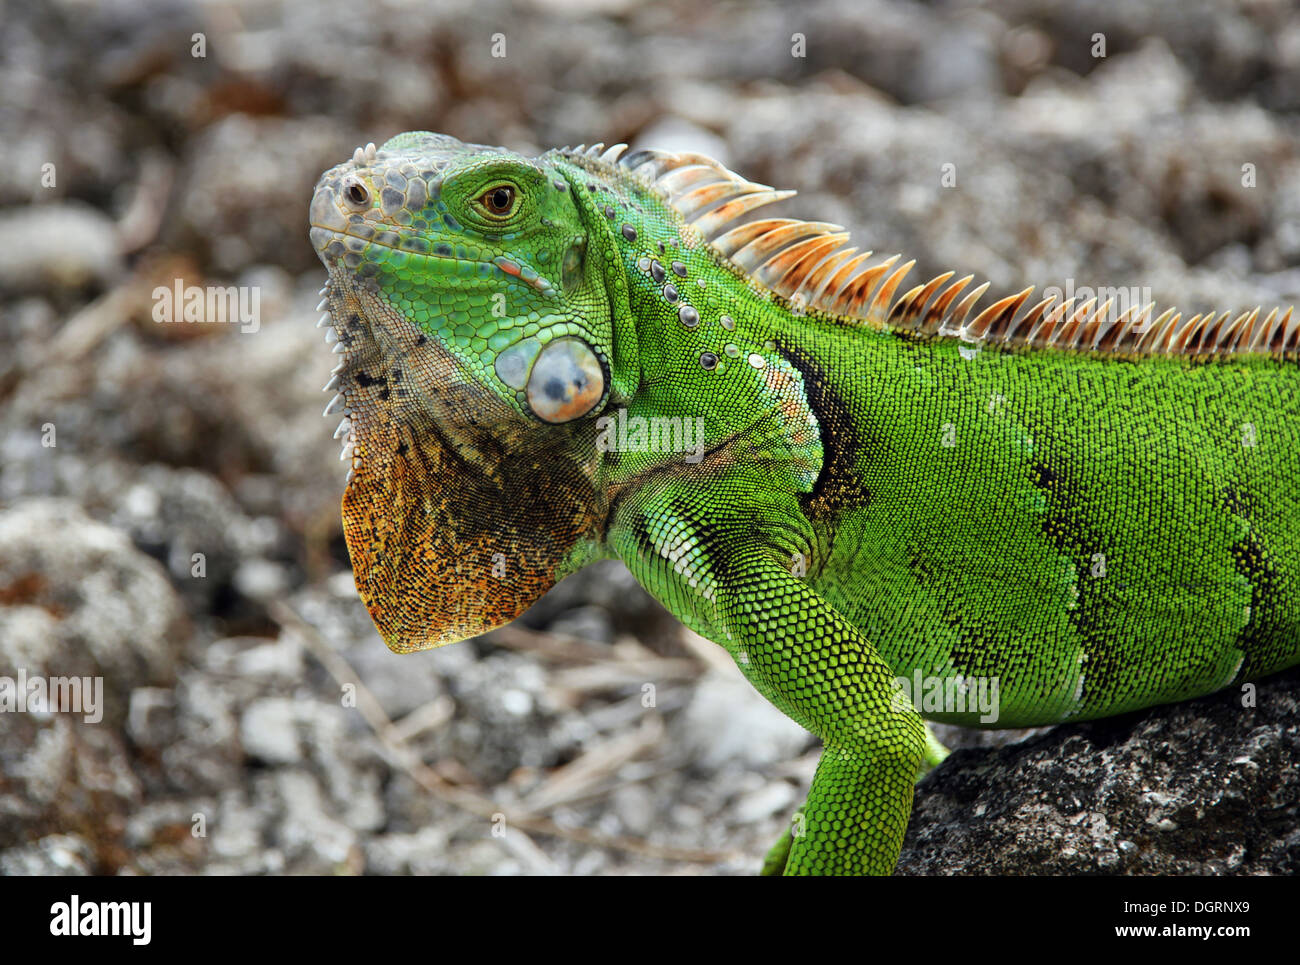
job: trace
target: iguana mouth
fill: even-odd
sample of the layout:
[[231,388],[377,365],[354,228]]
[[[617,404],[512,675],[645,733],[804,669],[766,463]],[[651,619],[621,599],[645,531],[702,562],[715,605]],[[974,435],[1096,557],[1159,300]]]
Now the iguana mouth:
[[[365,223],[342,226],[317,224],[312,222],[310,234],[319,256],[324,260],[329,257],[343,257],[350,251],[360,255],[365,247],[372,246],[385,248],[430,260],[442,260],[458,263],[485,264],[477,260],[458,257],[451,251],[428,250],[428,244],[418,232],[389,226],[377,231]],[[337,244],[343,244],[343,249],[336,248]]]
[[[423,262],[436,262],[443,261],[458,265],[465,264],[489,266],[495,262],[457,256],[448,244],[430,246],[418,231],[388,226],[380,230],[363,230],[371,227],[366,224],[352,224],[342,227],[312,223],[310,235],[319,257],[329,266],[330,260],[343,260],[345,266],[359,271],[366,263],[363,254],[367,247],[378,247],[399,252]],[[357,256],[349,260],[349,254]]]
[[433,263],[445,262],[451,265],[475,265],[485,273],[494,268],[533,287],[544,294],[552,295],[556,293],[550,282],[527,264],[502,256],[487,260],[459,257],[447,243],[430,245],[417,231],[400,230],[390,226],[381,231],[358,231],[358,227],[370,227],[363,222],[361,226],[353,224],[343,228],[312,223],[310,235],[319,256],[328,267],[332,261],[340,261],[363,278],[378,272],[378,266],[363,257],[367,247],[378,247],[400,252],[421,266],[428,267]]

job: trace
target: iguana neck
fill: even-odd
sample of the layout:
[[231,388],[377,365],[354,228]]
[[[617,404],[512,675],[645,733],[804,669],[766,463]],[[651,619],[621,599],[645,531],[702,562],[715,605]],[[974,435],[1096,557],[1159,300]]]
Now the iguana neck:
[[619,271],[618,247],[611,219],[604,213],[605,203],[600,199],[612,188],[603,178],[598,180],[578,166],[556,155],[553,160],[557,169],[569,183],[571,195],[582,219],[587,235],[584,270],[587,285],[598,291],[607,305],[613,332],[613,364],[611,374],[612,385],[608,406],[615,407],[627,403],[635,393],[642,379],[642,362],[638,342],[635,310],[630,301],[629,279],[625,270]]

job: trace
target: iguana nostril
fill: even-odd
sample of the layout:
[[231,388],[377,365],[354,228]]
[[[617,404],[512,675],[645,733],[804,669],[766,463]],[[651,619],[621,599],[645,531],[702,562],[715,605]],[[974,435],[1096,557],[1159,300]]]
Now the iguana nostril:
[[532,367],[526,389],[527,402],[539,419],[552,424],[571,421],[587,414],[598,404],[604,393],[604,373],[598,358],[586,343],[574,337],[562,337],[551,342],[542,349]]
[[370,195],[368,190],[360,180],[350,176],[344,182],[342,192],[345,199],[349,204],[358,207],[368,207],[370,202]]

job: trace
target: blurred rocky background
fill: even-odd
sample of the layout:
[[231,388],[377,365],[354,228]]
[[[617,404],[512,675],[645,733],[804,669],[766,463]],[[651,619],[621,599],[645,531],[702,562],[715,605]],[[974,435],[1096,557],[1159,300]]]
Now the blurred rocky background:
[[[1006,292],[1027,285],[1148,286],[1154,299],[1191,311],[1300,301],[1300,14],[1291,0],[1015,0],[923,3],[888,0],[722,3],[585,0],[386,2],[275,0],[8,0],[0,45],[0,674],[99,674],[105,682],[102,722],[61,714],[0,714],[0,873],[750,873],[801,798],[816,762],[817,743],[762,702],[713,646],[687,635],[616,565],[600,565],[562,584],[515,626],[443,650],[395,657],[379,641],[352,586],[337,510],[345,473],[320,392],[333,361],[314,324],[323,271],[307,242],[306,205],[318,174],[362,144],[416,128],[527,150],[593,141],[706,151],[754,179],[801,190],[786,212],[846,224],[864,246],[917,258],[916,278],[951,269],[975,272]],[[1279,871],[1297,864],[1294,674],[1260,693],[1276,699],[1254,715],[1218,703],[1098,728],[1061,728],[1014,743],[944,728],[944,739],[968,747],[922,786],[904,870]],[[151,291],[183,278],[185,285],[248,285],[260,294],[259,325],[155,323]],[[1190,728],[1189,754],[1232,753],[1203,771],[1173,755]],[[1016,849],[1026,825],[1039,828],[1032,847]],[[1195,725],[1208,714],[1231,734]]]

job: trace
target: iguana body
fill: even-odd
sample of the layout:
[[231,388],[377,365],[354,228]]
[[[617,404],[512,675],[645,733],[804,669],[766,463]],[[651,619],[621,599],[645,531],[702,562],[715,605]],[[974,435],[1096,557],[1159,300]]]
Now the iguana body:
[[[1091,718],[1200,695],[1300,661],[1300,329],[1290,312],[1194,317],[1131,311],[1111,321],[1107,306],[1030,304],[1027,290],[974,313],[980,290],[945,275],[898,295],[907,267],[854,254],[835,225],[748,218],[751,208],[784,197],[699,156],[559,150],[535,159],[417,131],[364,150],[323,176],[311,208],[312,238],[330,272],[326,301],[342,360],[332,383],[353,465],[342,512],[358,588],[388,646],[402,652],[451,643],[514,619],[558,579],[600,557],[615,556],[684,623],[727,648],[757,689],[827,745],[797,828],[769,858],[769,870],[803,873],[890,872],[899,850],[927,741],[920,715],[966,725],[1021,726]],[[963,702],[953,683],[996,689],[996,718]],[[898,690],[898,677],[948,695],[936,705]]]

